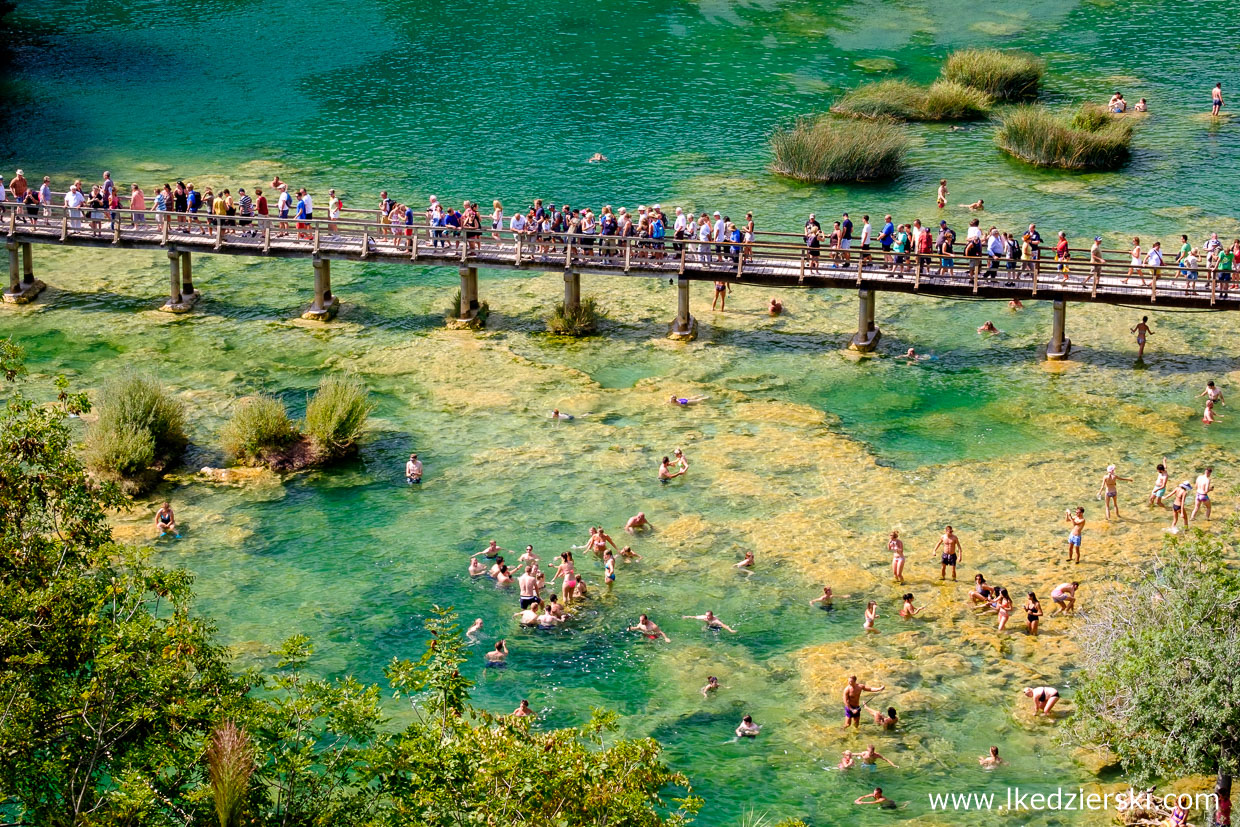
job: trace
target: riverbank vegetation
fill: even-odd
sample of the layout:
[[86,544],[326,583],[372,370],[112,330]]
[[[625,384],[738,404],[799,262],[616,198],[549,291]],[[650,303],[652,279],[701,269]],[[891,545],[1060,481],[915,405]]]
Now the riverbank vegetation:
[[848,117],[879,120],[884,119],[903,121],[945,121],[972,120],[987,117],[993,101],[988,94],[975,88],[951,81],[939,80],[927,86],[900,79],[888,79],[862,85],[848,92],[837,100],[831,108],[831,112]]
[[283,401],[265,394],[239,400],[221,435],[222,448],[230,458],[247,465],[261,465],[285,472],[333,462],[355,452],[372,408],[365,386],[357,379],[346,376],[325,377],[307,404],[305,421],[299,426],[290,419]]
[[557,304],[547,322],[547,328],[553,334],[565,336],[584,336],[594,333],[597,329],[598,321],[603,315],[594,298],[588,297],[582,300],[577,308],[567,310],[563,302]]
[[1105,744],[1136,786],[1203,773],[1216,776],[1215,792],[1229,812],[1232,777],[1240,770],[1240,706],[1237,702],[1236,676],[1240,674],[1240,575],[1235,567],[1240,539],[1240,531],[1234,518],[1215,534],[1198,530],[1170,537],[1136,584],[1096,603],[1075,634],[1082,657],[1067,741],[1093,748]]
[[941,77],[945,80],[980,90],[998,101],[1014,102],[1031,100],[1037,97],[1045,70],[1045,63],[1039,58],[1029,53],[1012,50],[988,49],[962,49],[949,55],[941,71]]
[[1129,158],[1133,127],[1131,121],[1110,115],[1104,108],[1087,104],[1072,114],[1056,112],[1040,104],[1015,107],[1003,115],[995,137],[996,144],[1007,153],[1034,165],[1072,170],[1111,170],[1122,166]]
[[774,154],[773,171],[803,181],[826,183],[831,182],[857,182],[887,180],[896,177],[903,171],[905,158],[909,145],[909,138],[897,125],[887,122],[844,119],[825,116],[814,118],[801,118],[793,126],[777,129],[770,139]]
[[98,477],[118,483],[130,494],[142,493],[154,485],[165,470],[179,458],[187,444],[184,405],[154,379],[138,376],[129,376],[104,382],[96,408],[99,417],[87,430],[84,449],[85,463]]
[[[598,713],[578,728],[546,729],[526,718],[492,714],[471,704],[471,681],[461,673],[471,655],[451,611],[435,609],[424,624],[430,641],[420,660],[394,660],[386,671],[387,689],[348,677],[320,678],[309,668],[314,649],[304,637],[293,637],[254,668],[239,672],[196,607],[189,573],[155,566],[145,553],[113,543],[105,512],[128,503],[117,485],[91,479],[76,457],[65,411],[10,388],[0,415],[0,684],[6,711],[0,718],[0,795],[8,823],[60,827],[97,824],[157,827],[191,824],[264,827],[319,824],[378,827],[535,824],[624,824],[639,827],[681,827],[700,806],[685,777],[664,765],[657,741],[616,737],[615,714]],[[414,713],[398,725],[384,712],[380,698],[391,693],[410,699]],[[0,341],[0,358],[7,376],[20,375],[20,351]],[[341,400],[356,400],[353,392],[337,392]]]

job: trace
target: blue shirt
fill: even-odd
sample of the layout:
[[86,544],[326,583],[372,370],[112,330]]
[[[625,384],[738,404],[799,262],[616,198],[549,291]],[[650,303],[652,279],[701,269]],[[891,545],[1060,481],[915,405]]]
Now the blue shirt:
[[890,244],[894,237],[895,227],[892,222],[886,222],[883,227],[880,237],[880,242],[886,244]]

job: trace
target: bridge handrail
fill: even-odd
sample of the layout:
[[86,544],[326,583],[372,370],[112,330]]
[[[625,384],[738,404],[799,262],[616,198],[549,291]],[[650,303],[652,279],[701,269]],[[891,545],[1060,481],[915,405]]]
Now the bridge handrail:
[[[1062,289],[1063,266],[1096,296],[1100,288],[1107,292],[1142,289],[1113,283],[1135,269],[1133,277],[1142,282],[1150,276],[1149,301],[1156,301],[1159,292],[1209,285],[1212,300],[1216,273],[1204,265],[1195,269],[1205,279],[1190,280],[1173,261],[1158,268],[1130,268],[1128,261],[1107,260],[1099,264],[1080,257],[1061,262],[1045,257],[1037,261],[1020,261],[986,256],[951,255],[954,267],[941,268],[942,253],[904,253],[905,269],[897,271],[881,249],[820,247],[816,258],[805,244],[758,240],[743,242],[586,234],[517,232],[483,227],[471,230],[418,223],[388,225],[376,220],[314,218],[308,221],[274,216],[221,216],[217,214],[81,207],[76,210],[60,205],[7,209],[7,234],[32,231],[45,237],[58,230],[60,240],[83,236],[147,242],[154,246],[171,244],[201,246],[208,252],[224,249],[298,249],[317,254],[358,252],[364,257],[425,257],[434,261],[529,264],[540,263],[571,269],[598,252],[606,268],[677,273],[702,264],[722,281],[741,281],[748,275],[840,276],[846,272],[860,285],[868,279],[914,277],[919,285],[930,280],[967,287],[976,293],[992,269],[994,281],[1038,291]],[[200,229],[201,243],[181,229]],[[37,230],[39,221],[48,226],[48,233]],[[1234,300],[1231,293],[1217,300]]]

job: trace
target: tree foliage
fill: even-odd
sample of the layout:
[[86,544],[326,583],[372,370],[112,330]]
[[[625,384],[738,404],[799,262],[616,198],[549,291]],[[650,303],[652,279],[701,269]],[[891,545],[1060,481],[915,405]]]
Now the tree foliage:
[[1078,635],[1085,661],[1068,738],[1074,742],[1107,746],[1117,757],[1126,773],[1138,783],[1195,774],[1218,774],[1222,790],[1237,770],[1240,753],[1240,576],[1235,567],[1238,534],[1236,524],[1230,524],[1219,535],[1199,532],[1172,537],[1135,586],[1105,603],[1080,628]]

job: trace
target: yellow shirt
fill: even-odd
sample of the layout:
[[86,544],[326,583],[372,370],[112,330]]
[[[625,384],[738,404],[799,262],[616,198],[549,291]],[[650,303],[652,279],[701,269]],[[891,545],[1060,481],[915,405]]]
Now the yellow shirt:
[[226,215],[226,206],[225,199],[218,195],[213,202],[212,212],[216,215]]

